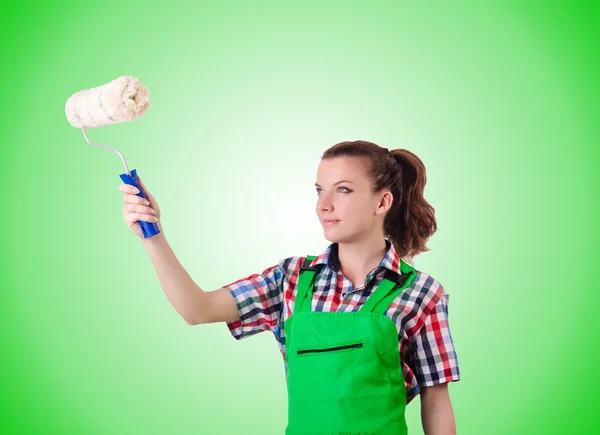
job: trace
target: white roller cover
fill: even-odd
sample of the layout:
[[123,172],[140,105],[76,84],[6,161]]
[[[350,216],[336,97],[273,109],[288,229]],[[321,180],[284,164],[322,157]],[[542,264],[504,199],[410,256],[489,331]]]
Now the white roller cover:
[[80,91],[72,95],[66,102],[65,111],[68,121],[73,127],[86,129],[110,125],[133,120],[143,115],[149,106],[149,91],[137,78],[130,76],[122,76],[107,84],[93,88]]

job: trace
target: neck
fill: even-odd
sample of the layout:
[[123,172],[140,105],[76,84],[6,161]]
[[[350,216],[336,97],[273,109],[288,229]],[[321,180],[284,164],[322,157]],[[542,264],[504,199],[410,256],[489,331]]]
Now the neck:
[[387,251],[387,248],[384,237],[378,234],[370,238],[361,241],[350,243],[338,243],[338,257],[340,265],[340,269],[344,275],[362,279],[366,277],[368,273],[380,264]]

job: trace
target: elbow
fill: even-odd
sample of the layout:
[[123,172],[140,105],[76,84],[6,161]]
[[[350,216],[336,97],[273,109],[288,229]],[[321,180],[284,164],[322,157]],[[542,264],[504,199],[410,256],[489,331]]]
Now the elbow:
[[188,302],[185,310],[180,312],[181,315],[187,324],[191,326],[208,323],[206,319],[206,314],[199,308],[204,307],[205,303],[203,296],[205,292],[196,286],[193,293],[193,297],[190,302]]
[[200,321],[200,319],[193,317],[186,316],[182,316],[182,317],[187,324],[191,326],[194,326],[202,323],[202,321]]
[[182,316],[186,323],[191,326],[199,325],[201,324],[208,323],[206,320],[197,315],[189,315],[187,316]]

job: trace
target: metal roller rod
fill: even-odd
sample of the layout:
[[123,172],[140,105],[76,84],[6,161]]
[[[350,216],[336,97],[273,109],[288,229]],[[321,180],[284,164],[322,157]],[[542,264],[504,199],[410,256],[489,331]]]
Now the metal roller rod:
[[99,144],[94,143],[90,141],[87,135],[85,128],[81,129],[86,140],[89,144],[103,148],[116,152],[120,157],[125,167],[126,171],[126,173],[130,176],[132,175],[131,174],[128,168],[128,166],[124,157],[119,151],[113,148]]

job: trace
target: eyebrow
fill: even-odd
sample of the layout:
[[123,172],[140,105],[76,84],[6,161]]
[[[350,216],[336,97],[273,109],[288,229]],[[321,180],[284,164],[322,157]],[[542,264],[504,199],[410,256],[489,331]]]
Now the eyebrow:
[[[351,181],[347,180],[341,180],[339,181],[335,183],[334,182],[334,186],[339,184],[342,183],[346,182],[352,184],[354,184]],[[317,183],[315,183],[315,186],[320,187],[322,187]]]

